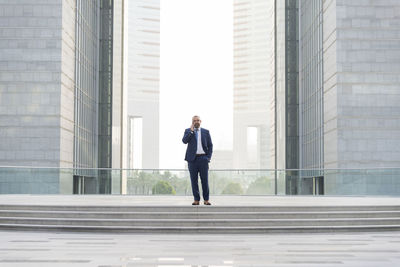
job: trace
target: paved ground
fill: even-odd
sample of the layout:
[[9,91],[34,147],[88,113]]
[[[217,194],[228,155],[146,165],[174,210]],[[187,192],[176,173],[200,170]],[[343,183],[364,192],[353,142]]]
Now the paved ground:
[[[0,231],[0,267],[29,266],[51,267],[70,266],[125,266],[161,266],[166,267],[189,266],[215,267],[220,266],[290,266],[294,267],[327,266],[389,267],[400,266],[400,232],[358,233],[296,234],[232,235],[212,235],[196,234],[192,235],[118,234],[25,232]],[[193,198],[177,196],[92,196],[28,195],[0,195],[0,204],[73,205],[114,205],[118,206],[129,205],[190,205]],[[275,206],[296,205],[300,206],[317,205],[327,206],[332,205],[400,205],[400,198],[392,197],[279,197],[215,196],[210,199],[216,206],[239,205],[270,205]]]
[[[143,196],[121,195],[0,195],[0,204],[43,205],[112,205],[120,206],[129,205],[143,205],[147,206],[158,205],[191,205],[193,198],[189,196]],[[213,205],[222,206],[234,205],[243,206],[249,205],[254,206],[262,205],[263,206],[311,206],[319,205],[323,206],[338,205],[365,205],[369,206],[374,205],[400,205],[400,197],[340,197],[318,196],[211,196],[210,199]]]
[[66,266],[144,266],[162,266],[166,267],[189,266],[215,267],[220,266],[294,266],[298,267],[321,266],[332,266],[389,267],[400,266],[400,232],[343,234],[323,234],[229,235],[142,235],[67,233],[9,232],[0,230],[0,266],[4,267],[25,266],[55,267]]

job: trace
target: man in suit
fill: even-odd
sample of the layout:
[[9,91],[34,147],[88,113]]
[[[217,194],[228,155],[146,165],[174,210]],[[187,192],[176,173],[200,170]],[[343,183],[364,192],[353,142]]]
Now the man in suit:
[[213,146],[210,135],[209,131],[203,128],[200,128],[201,121],[199,116],[192,116],[192,123],[191,127],[185,130],[182,140],[184,144],[187,144],[187,148],[186,152],[185,159],[188,163],[188,167],[190,175],[193,195],[194,197],[194,201],[191,205],[199,205],[200,201],[200,196],[198,182],[198,174],[200,174],[204,203],[206,205],[212,205],[209,201],[208,171],[209,167],[209,163],[211,159],[213,150]]

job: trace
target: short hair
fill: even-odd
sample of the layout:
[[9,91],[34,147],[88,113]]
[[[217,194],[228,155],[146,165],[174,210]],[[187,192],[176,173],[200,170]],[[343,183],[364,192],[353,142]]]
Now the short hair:
[[192,118],[192,120],[196,117],[198,117],[200,120],[200,116],[196,115],[195,114]]

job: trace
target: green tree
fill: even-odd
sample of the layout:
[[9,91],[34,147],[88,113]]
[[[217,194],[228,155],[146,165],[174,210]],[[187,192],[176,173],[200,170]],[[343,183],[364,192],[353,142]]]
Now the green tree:
[[166,181],[160,180],[162,181],[159,181],[154,185],[152,189],[152,193],[153,195],[158,194],[166,194],[175,195],[176,193],[174,188]]
[[154,177],[154,174],[136,170],[132,172],[128,172],[127,176],[128,188],[128,194],[143,195],[149,195],[153,186],[156,182],[157,181]]
[[190,186],[189,178],[185,177],[184,178],[180,178],[176,175],[172,175],[172,177],[170,177],[169,182],[173,187],[176,191],[177,194],[181,195],[185,195],[189,192]]
[[217,195],[222,193],[226,186],[228,184],[233,182],[233,179],[229,177],[225,177],[226,173],[222,172],[210,172],[209,175],[209,182],[210,190],[211,194]]
[[167,170],[168,171],[164,171],[164,173],[160,174],[160,178],[165,181],[169,181],[170,177],[171,179],[172,174],[171,172]]
[[240,195],[244,193],[242,186],[238,183],[232,182],[228,184],[227,184],[223,191],[222,190],[222,194]]

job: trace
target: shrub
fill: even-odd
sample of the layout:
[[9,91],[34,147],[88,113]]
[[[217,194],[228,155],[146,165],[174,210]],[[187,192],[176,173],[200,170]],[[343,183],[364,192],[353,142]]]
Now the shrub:
[[239,183],[236,183],[232,182],[227,185],[226,186],[222,192],[222,194],[240,195],[243,194],[243,189]]
[[152,190],[152,194],[154,195],[157,194],[174,195],[176,194],[175,189],[166,181],[159,181],[153,186]]

